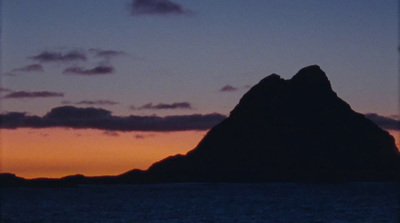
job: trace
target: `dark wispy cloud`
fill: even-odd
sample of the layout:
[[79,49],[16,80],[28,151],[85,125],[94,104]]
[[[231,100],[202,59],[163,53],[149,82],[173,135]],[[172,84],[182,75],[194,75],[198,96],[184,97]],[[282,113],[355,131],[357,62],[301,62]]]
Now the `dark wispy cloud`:
[[64,97],[64,93],[57,92],[41,91],[32,91],[34,92],[26,91],[17,91],[6,94],[1,98],[10,99],[31,98],[40,98],[57,97]]
[[156,110],[175,109],[192,109],[192,107],[190,103],[188,102],[176,102],[174,103],[168,104],[164,103],[154,104],[151,103],[145,104],[137,108],[135,106],[131,106],[131,109],[134,110],[136,109],[141,110]]
[[103,132],[103,134],[108,136],[117,137],[119,136],[118,132],[109,130],[107,130]]
[[66,104],[83,105],[115,105],[120,103],[115,101],[109,100],[100,99],[98,100],[83,100],[76,102],[66,101],[62,101],[62,104]]
[[82,75],[86,75],[88,76],[95,75],[102,75],[111,74],[114,72],[114,68],[112,66],[100,65],[101,66],[97,66],[91,69],[87,69],[80,67],[72,67],[66,68],[63,72],[63,74]]
[[6,88],[4,88],[0,87],[0,93],[3,92],[10,92],[13,90]]
[[94,53],[95,56],[98,57],[105,59],[110,59],[116,57],[122,56],[126,56],[129,55],[125,52],[123,51],[111,50],[95,49],[91,48],[93,49],[89,49],[89,52]]
[[139,140],[151,137],[154,137],[156,135],[152,134],[137,134],[133,137],[136,139],[140,139]]
[[24,127],[29,128],[64,127],[83,129],[87,128],[111,131],[174,131],[197,130],[205,130],[209,129],[227,117],[216,113],[203,115],[199,114],[185,115],[179,115],[162,117],[156,116],[113,116],[110,111],[98,108],[79,108],[71,106],[61,106],[53,109],[45,115],[41,117],[37,116],[30,116],[25,113],[13,112],[0,115],[0,128],[5,128],[12,129]]
[[234,87],[230,85],[226,85],[220,89],[218,90],[221,92],[234,92],[238,90],[238,88],[236,87]]
[[400,120],[399,120],[394,117],[389,117],[381,116],[377,114],[373,113],[372,113],[365,114],[365,118],[366,117],[382,128],[388,130],[400,130]]
[[29,57],[30,59],[35,60],[42,63],[45,62],[65,62],[82,61],[86,61],[87,59],[85,52],[81,51],[77,51],[73,51],[63,52],[45,51],[37,55]]
[[163,15],[178,14],[176,15],[183,14],[190,14],[191,12],[190,10],[184,9],[183,8],[180,4],[173,2],[169,0],[133,0],[131,4],[130,5],[131,14],[136,16],[137,15]]
[[32,64],[22,67],[13,69],[11,72],[43,72],[44,70],[42,65],[40,64]]

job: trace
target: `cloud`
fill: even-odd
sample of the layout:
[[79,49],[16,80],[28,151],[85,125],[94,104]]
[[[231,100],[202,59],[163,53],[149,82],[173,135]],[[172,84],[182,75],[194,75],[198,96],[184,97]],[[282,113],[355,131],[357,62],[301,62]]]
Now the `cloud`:
[[219,90],[221,92],[234,92],[238,90],[239,89],[230,85],[226,85]]
[[134,136],[136,137],[134,138],[139,139],[143,139],[146,137],[144,136],[139,134]]
[[66,68],[63,72],[63,74],[83,75],[91,76],[92,75],[101,75],[110,74],[114,72],[114,68],[111,66],[99,65],[101,66],[97,66],[91,69],[87,69],[80,67],[72,67]]
[[[191,104],[187,102],[174,102],[176,103],[169,104],[161,103],[154,105],[151,103],[146,104],[141,106],[142,107],[136,108],[139,110],[156,110],[175,109],[192,109]],[[131,106],[131,109],[137,109],[133,106]]]
[[[226,118],[224,115],[216,113],[202,115],[200,114],[167,116],[163,117],[155,116],[113,116],[110,111],[99,108],[79,108],[71,106],[61,106],[53,109],[45,115],[41,117],[37,116],[30,116],[25,113],[19,112],[11,112],[4,114],[0,114],[0,128],[6,129],[27,128],[69,127],[79,129],[83,129],[87,128],[105,130],[104,134],[113,135],[110,131],[174,131],[197,130],[208,130]],[[383,129],[392,130],[400,130],[400,120],[378,115],[373,113],[365,114],[365,116]],[[137,139],[145,138],[145,135],[137,135]]]
[[63,62],[82,61],[86,61],[87,57],[84,52],[78,51],[70,51],[65,53],[59,52],[55,52],[45,51],[35,56],[29,57],[31,59],[41,62]]
[[67,104],[84,105],[115,105],[120,103],[110,100],[105,100],[99,99],[101,100],[84,100],[76,102],[66,101],[62,101],[62,104]]
[[137,15],[162,15],[177,14],[175,15],[184,14],[188,14],[192,13],[188,10],[183,9],[183,8],[180,4],[172,2],[173,1],[167,0],[133,0],[131,4],[130,5],[131,14],[136,16]]
[[108,136],[117,137],[119,136],[118,132],[114,131],[107,130],[103,132],[103,134]]
[[134,137],[134,138],[139,140],[144,139],[150,137],[155,137],[155,135],[153,134],[136,134]]
[[111,50],[93,49],[89,49],[89,51],[94,53],[96,57],[104,58],[105,59],[109,59],[115,57],[124,56],[129,55],[126,52],[122,51]]
[[30,116],[25,113],[13,112],[0,115],[0,128],[14,129],[23,127],[30,128],[65,127],[80,129],[88,128],[109,131],[174,131],[197,130],[207,130],[226,118],[226,116],[216,113],[203,115],[199,114],[167,116],[163,117],[155,116],[113,116],[110,111],[98,108],[79,108],[71,106],[61,106],[53,109],[45,115],[41,117],[37,116]]
[[13,90],[6,88],[4,88],[0,87],[0,92],[10,92]]
[[366,117],[382,128],[388,130],[400,130],[400,120],[394,118],[395,116],[393,118],[389,117],[381,116],[377,114],[373,113],[372,113],[365,114],[365,118]]
[[55,97],[64,97],[64,93],[55,92],[43,91],[36,91],[32,92],[26,91],[16,91],[7,94],[1,98],[10,99],[29,98],[38,98]]
[[44,70],[42,65],[38,64],[32,64],[19,68],[14,69],[10,72],[43,72]]

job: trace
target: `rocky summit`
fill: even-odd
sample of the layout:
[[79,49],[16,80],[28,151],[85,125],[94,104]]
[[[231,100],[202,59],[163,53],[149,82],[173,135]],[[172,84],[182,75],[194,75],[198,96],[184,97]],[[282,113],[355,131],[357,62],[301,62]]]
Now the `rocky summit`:
[[[269,75],[249,90],[241,99],[239,103],[230,113],[229,117],[210,130],[197,147],[185,155],[171,156],[152,165],[146,172],[148,179],[165,182],[209,181],[228,182],[303,181],[367,181],[372,180],[377,181],[398,179],[400,172],[400,165],[399,153],[392,136],[362,115],[357,113],[332,90],[331,85],[325,73],[316,64],[302,69],[288,81],[275,74]],[[125,176],[130,176],[129,171]]]

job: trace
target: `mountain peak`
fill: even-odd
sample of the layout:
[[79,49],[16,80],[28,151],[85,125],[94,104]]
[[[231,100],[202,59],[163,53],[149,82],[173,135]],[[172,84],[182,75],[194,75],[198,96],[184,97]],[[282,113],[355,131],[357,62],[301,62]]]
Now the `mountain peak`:
[[[290,104],[292,110],[296,104],[301,110],[306,105],[309,107],[313,107],[318,106],[337,97],[335,92],[332,89],[329,81],[324,71],[317,65],[313,65],[301,69],[301,70],[290,79],[286,80],[276,74],[272,74],[266,77],[253,87],[243,96],[238,104],[231,113],[231,117],[234,117],[245,114],[256,117],[260,115],[263,116],[266,114],[276,113],[277,111],[284,112]],[[345,108],[349,107],[345,102]]]
[[274,81],[279,81],[283,79],[280,76],[280,75],[274,73],[272,74],[271,74],[266,77],[259,82],[259,84],[261,84]]
[[333,90],[325,73],[319,66],[315,65],[303,68],[288,81],[276,74],[272,74],[263,79],[249,90],[241,99],[238,105],[234,108],[229,117],[210,130],[195,149],[184,156],[176,156],[167,158],[151,166],[148,171],[153,177],[160,176],[169,180],[178,179],[184,181],[289,181],[310,180],[317,181],[342,179],[347,180],[381,180],[390,179],[400,172],[399,155],[392,136],[388,134],[362,115],[353,111],[349,105],[337,96]]
[[331,91],[332,90],[331,85],[324,71],[317,65],[313,65],[306,67],[302,68],[299,72],[292,77],[290,81],[296,85],[297,85],[303,88],[310,88],[316,90],[323,90],[323,89]]
[[313,64],[315,65],[311,65],[303,68],[299,70],[298,74],[301,73],[315,72],[316,73],[323,73],[324,75],[325,76],[326,76],[324,72],[320,67],[319,65]]

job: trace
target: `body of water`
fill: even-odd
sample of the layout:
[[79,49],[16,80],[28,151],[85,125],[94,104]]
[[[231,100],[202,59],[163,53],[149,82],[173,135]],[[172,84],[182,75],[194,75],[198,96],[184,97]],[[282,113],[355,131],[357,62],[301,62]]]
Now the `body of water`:
[[327,184],[270,183],[263,184],[166,184],[144,185],[95,185],[61,188],[1,188],[1,223],[18,222],[159,222],[165,223],[172,222],[263,222],[294,222],[298,223],[305,222],[336,222],[367,223],[387,222],[394,223],[400,222],[399,207],[400,185],[396,183],[353,183],[333,185]]

